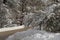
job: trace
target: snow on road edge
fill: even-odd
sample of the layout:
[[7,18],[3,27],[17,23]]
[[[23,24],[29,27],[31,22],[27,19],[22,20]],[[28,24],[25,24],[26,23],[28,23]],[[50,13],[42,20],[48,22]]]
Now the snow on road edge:
[[1,27],[0,32],[11,31],[12,30],[21,29],[25,27],[24,25],[20,26],[14,27],[2,28]]

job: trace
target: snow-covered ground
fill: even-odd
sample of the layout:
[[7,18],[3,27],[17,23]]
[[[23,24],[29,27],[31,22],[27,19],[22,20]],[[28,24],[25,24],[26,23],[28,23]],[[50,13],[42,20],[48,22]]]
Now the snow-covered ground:
[[7,40],[60,40],[60,33],[49,33],[45,31],[35,30],[34,29],[32,30],[29,29],[29,30],[21,32],[18,32],[8,37]]
[[20,26],[12,27],[5,28],[1,28],[0,31],[1,32],[9,31],[19,29],[21,29],[25,27],[24,25]]

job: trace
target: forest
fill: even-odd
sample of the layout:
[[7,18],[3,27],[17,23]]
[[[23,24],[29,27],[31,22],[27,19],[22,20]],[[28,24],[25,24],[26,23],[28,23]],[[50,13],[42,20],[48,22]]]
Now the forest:
[[[18,27],[18,26],[21,26],[24,25],[25,27],[31,27],[31,29],[26,31],[25,33],[27,33],[27,34],[25,34],[25,36],[21,36],[24,37],[23,39],[20,36],[18,37],[18,35],[17,34],[19,34],[19,35],[24,35],[23,31],[22,33],[17,33],[17,34],[15,34],[15,35],[17,35],[16,40],[20,40],[19,37],[21,38],[21,40],[30,40],[31,39],[31,40],[40,40],[41,39],[41,40],[45,40],[45,39],[41,39],[41,38],[34,38],[36,35],[42,36],[43,38],[44,36],[42,36],[42,34],[41,34],[43,32],[44,35],[47,35],[48,34],[47,38],[50,35],[50,33],[52,33],[51,35],[55,35],[55,34],[53,34],[53,33],[60,33],[60,0],[0,0],[0,28],[8,28],[8,27]],[[46,40],[59,40],[59,38],[57,39],[57,36],[56,39],[53,38],[53,39],[46,39]],[[25,36],[27,36],[27,34],[30,35],[31,34],[32,36],[30,36],[25,38]],[[49,33],[44,34],[45,31]],[[9,38],[7,40],[13,40],[13,39],[9,39]],[[32,33],[29,34],[29,32],[31,31]],[[33,31],[36,31],[36,32],[33,32]],[[37,33],[37,34],[34,33]],[[41,31],[42,31],[42,32]],[[13,34],[14,35],[14,34]],[[60,34],[59,34],[60,35]],[[14,37],[13,37],[14,38]]]

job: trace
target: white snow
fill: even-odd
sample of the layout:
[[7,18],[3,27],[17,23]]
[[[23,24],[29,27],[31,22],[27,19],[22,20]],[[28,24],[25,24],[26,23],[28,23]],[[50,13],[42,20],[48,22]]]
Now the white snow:
[[24,25],[20,26],[12,27],[5,28],[1,28],[0,31],[1,32],[9,31],[19,29],[21,29],[25,27]]
[[60,40],[60,33],[48,33],[44,31],[36,30],[30,30],[32,29],[26,31],[20,32],[18,32],[8,37],[7,40]]

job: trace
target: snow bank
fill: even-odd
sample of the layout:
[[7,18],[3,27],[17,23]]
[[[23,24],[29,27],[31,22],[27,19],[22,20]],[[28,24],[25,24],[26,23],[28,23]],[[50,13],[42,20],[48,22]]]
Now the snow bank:
[[0,31],[1,32],[9,31],[19,29],[21,29],[25,27],[24,25],[20,26],[12,27],[5,28],[1,28]]
[[32,29],[34,30],[29,30],[21,32],[16,33],[8,37],[7,40],[60,40],[60,33],[50,33],[43,31],[36,30]]

